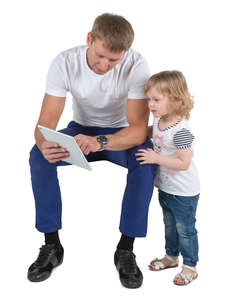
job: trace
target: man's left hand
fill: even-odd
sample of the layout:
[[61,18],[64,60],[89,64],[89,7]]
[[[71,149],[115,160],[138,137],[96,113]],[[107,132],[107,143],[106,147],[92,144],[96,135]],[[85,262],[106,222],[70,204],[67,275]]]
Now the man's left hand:
[[79,134],[74,137],[74,138],[84,154],[87,155],[91,153],[92,152],[97,152],[101,147],[100,143],[98,142],[96,137],[93,137],[81,134]]

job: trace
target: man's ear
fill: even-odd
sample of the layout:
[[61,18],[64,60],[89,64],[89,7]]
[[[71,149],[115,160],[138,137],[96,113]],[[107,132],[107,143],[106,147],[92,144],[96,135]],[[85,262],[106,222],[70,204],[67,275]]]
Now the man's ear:
[[88,46],[90,46],[92,41],[91,36],[91,32],[88,32],[86,40]]

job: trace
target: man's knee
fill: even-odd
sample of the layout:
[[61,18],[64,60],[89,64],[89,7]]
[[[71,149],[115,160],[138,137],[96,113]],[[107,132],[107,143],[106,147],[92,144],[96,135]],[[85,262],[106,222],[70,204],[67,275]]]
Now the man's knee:
[[153,149],[153,145],[151,142],[147,142],[141,145],[140,145],[128,150],[128,170],[131,170],[129,171],[136,169],[137,167],[144,176],[149,175],[155,177],[155,176],[157,165],[153,164],[145,164],[141,165],[139,161],[136,160],[137,156],[135,155],[137,154],[139,149],[145,149],[149,148]]
[[43,166],[43,163],[47,162],[44,158],[41,152],[37,146],[38,145],[33,145],[35,146],[31,149],[30,154],[29,163],[31,168],[37,170],[41,170]]

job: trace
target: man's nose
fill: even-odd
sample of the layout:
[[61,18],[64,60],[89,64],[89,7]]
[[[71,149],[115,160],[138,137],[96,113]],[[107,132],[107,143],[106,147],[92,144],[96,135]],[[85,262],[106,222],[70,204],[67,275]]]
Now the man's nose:
[[103,71],[109,70],[108,69],[110,65],[108,59],[103,59],[100,63],[100,69]]

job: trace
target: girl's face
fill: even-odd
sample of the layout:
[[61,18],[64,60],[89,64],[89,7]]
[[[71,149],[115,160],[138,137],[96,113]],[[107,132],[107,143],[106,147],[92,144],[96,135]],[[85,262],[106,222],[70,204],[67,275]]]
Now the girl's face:
[[170,101],[169,97],[165,96],[158,92],[158,90],[154,87],[152,88],[151,88],[147,94],[147,95],[149,99],[148,106],[154,117],[168,117],[173,115],[173,109],[172,111],[171,100]]

